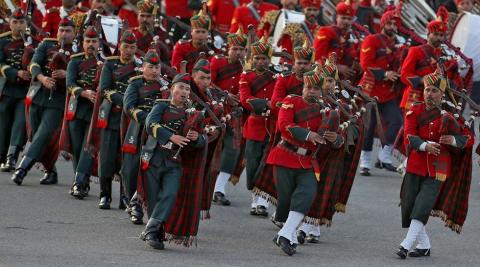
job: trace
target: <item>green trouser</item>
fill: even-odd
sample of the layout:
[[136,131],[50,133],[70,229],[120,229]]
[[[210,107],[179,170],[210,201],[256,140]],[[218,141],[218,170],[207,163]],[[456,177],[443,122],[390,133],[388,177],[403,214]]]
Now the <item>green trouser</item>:
[[268,137],[264,142],[259,141],[247,140],[246,143],[245,152],[246,166],[247,188],[248,190],[252,190],[254,187],[257,179],[260,174],[260,170],[259,169],[264,152],[265,149],[268,144]]
[[182,173],[182,169],[180,165],[176,166],[169,166],[171,167],[163,166],[158,167],[156,166],[150,166],[148,170],[145,173],[147,181],[147,187],[148,209],[147,211],[148,217],[164,222],[166,222],[176,200],[176,196],[180,185],[180,180]]
[[63,110],[57,108],[43,107],[32,103],[30,110],[30,114],[29,119],[32,130],[32,134],[33,136],[31,144],[27,152],[26,151],[26,156],[35,160],[36,161],[40,160],[39,158],[44,150],[45,149],[49,149],[47,146],[55,140],[51,140],[55,133],[61,125],[63,118]]
[[314,173],[312,169],[296,169],[279,166],[274,166],[274,175],[276,183],[276,187],[278,196],[277,207],[275,215],[275,220],[281,222],[285,222],[290,211],[295,211],[304,214],[306,214],[309,210],[315,197],[317,186],[317,182]]
[[26,141],[26,128],[25,111],[24,98],[15,98],[5,95],[3,95],[0,101],[0,124],[2,128],[0,131],[0,157],[5,156],[10,145],[11,146],[15,146],[21,148],[25,145]]
[[427,222],[431,212],[434,206],[439,193],[442,182],[431,177],[424,177],[416,175],[410,173],[406,173],[404,178],[402,190],[401,203],[402,225],[403,228],[408,228],[412,219],[420,221],[425,225]]
[[133,154],[127,153],[123,153],[123,157],[122,164],[120,172],[123,181],[124,191],[128,199],[131,200],[136,191],[137,185],[137,179],[140,166],[140,151],[136,152],[138,153]]
[[73,167],[75,172],[79,172],[85,174],[89,174],[93,159],[91,155],[86,151],[84,151],[85,144],[87,139],[90,122],[86,121],[82,119],[76,119],[69,122],[68,124],[71,146],[72,144],[72,153],[73,151],[72,159]]
[[240,152],[241,152],[240,148],[236,149],[234,148],[233,143],[233,139],[234,135],[232,129],[228,127],[223,140],[223,148],[221,156],[221,160],[220,171],[225,173],[232,174],[234,171],[240,159]]
[[99,157],[99,167],[98,171],[100,176],[98,177],[111,178],[119,171],[120,167],[117,159],[120,152],[120,135],[118,130],[108,129],[101,129],[101,139]]

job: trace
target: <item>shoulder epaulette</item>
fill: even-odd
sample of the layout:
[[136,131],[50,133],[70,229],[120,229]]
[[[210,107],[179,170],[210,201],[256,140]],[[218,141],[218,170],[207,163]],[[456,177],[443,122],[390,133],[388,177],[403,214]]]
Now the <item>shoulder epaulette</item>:
[[12,33],[13,32],[10,31],[0,34],[0,38],[6,37],[12,34]]
[[77,57],[79,57],[85,55],[85,52],[79,52],[81,53],[77,53],[70,56],[70,59]]
[[106,61],[111,60],[116,60],[121,58],[118,56],[110,56],[106,58]]
[[128,81],[130,83],[138,79],[143,77],[143,75],[139,75],[131,77]]
[[248,70],[244,70],[243,73],[245,74],[250,73],[256,71],[254,69],[250,69]]
[[180,39],[178,42],[178,43],[183,44],[187,43],[191,41],[191,39]]

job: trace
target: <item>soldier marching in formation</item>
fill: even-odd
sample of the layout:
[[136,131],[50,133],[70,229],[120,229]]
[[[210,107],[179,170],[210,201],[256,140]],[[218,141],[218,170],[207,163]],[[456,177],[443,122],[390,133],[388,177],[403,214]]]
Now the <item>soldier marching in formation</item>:
[[[140,0],[134,5],[127,1],[113,4],[103,0],[82,1],[48,1],[44,16],[35,1],[26,1],[16,9],[0,4],[0,125],[0,171],[12,172],[12,181],[20,186],[36,162],[46,173],[39,183],[46,185],[57,184],[60,176],[55,167],[59,153],[72,162],[74,175],[70,193],[74,198],[83,199],[89,195],[91,177],[98,177],[100,186],[99,209],[110,209],[112,198],[112,181],[120,177],[120,208],[125,209],[132,224],[144,225],[144,210],[147,218],[140,238],[154,249],[164,249],[166,239],[188,246],[196,241],[200,219],[210,218],[210,204],[231,205],[226,193],[226,183],[237,184],[244,170],[247,188],[251,193],[250,215],[267,217],[270,203],[277,207],[271,219],[280,229],[272,241],[287,255],[294,256],[299,244],[320,242],[320,226],[331,226],[334,214],[345,211],[358,167],[361,175],[371,175],[373,166],[395,172],[393,154],[402,155],[405,167],[401,192],[401,223],[408,231],[397,252],[398,258],[431,256],[431,245],[425,227],[430,216],[440,217],[449,228],[460,234],[467,214],[474,138],[471,122],[480,109],[465,93],[471,84],[471,76],[460,74],[458,62],[445,52],[449,12],[440,6],[435,20],[428,23],[426,40],[403,26],[401,6],[389,6],[383,14],[372,13],[371,1],[337,1],[334,25],[319,25],[322,0],[284,0],[279,6],[262,1],[206,1],[189,19],[170,17],[172,3],[166,0],[167,14],[162,13],[158,1]],[[381,146],[375,165],[372,153],[375,136],[380,139]],[[474,111],[468,120],[462,117],[464,101]],[[471,0],[457,0],[459,10],[470,8]],[[304,21],[291,21],[289,15],[304,17]],[[182,14],[192,14],[185,4]],[[185,36],[178,40],[178,27]],[[380,18],[380,24],[374,24],[374,17]],[[400,42],[401,38],[415,42]]]

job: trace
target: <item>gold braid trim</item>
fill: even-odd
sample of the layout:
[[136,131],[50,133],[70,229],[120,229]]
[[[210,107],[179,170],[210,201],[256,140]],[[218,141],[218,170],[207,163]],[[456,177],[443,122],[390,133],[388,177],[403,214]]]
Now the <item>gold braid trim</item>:
[[277,199],[273,197],[267,193],[263,191],[256,187],[254,187],[252,191],[252,193],[256,196],[258,196],[267,200],[267,202],[273,205],[277,206]]
[[322,218],[318,219],[319,218],[314,218],[306,216],[305,215],[303,222],[317,226],[324,225],[327,227],[330,227],[332,222],[331,221],[331,220],[326,218]]
[[338,212],[345,213],[346,211],[346,205],[342,203],[336,203],[335,206],[335,210]]
[[458,234],[460,234],[463,226],[456,224],[450,219],[448,219],[448,216],[443,211],[439,210],[432,210],[431,212],[431,216],[434,217],[439,217],[443,222],[444,220],[444,226],[449,228],[453,231],[454,231]]
[[7,78],[5,72],[6,69],[11,68],[11,66],[5,64],[5,65],[2,66],[0,70],[2,76],[6,78]]
[[152,123],[150,127],[151,127],[152,131],[152,134],[154,138],[157,138],[157,132],[158,128],[163,127],[158,123]]
[[118,92],[115,90],[106,90],[104,94],[105,98],[110,102],[112,102],[111,96],[116,93]]
[[130,111],[134,120],[138,122],[138,116],[137,118],[138,113],[142,112],[142,110],[140,109],[135,109],[133,107]]
[[303,29],[302,25],[298,23],[291,23],[286,25],[282,32],[282,35],[286,35],[290,37],[292,42],[293,48],[300,46],[302,46],[305,38],[305,32]]
[[262,30],[268,22],[269,25],[270,24],[269,34],[274,30],[275,24],[277,18],[280,13],[280,10],[273,10],[265,13],[261,20],[259,24],[258,29]]
[[30,64],[29,68],[29,72],[32,73],[32,71],[33,67],[37,67],[41,69],[40,65],[38,63],[34,62]]

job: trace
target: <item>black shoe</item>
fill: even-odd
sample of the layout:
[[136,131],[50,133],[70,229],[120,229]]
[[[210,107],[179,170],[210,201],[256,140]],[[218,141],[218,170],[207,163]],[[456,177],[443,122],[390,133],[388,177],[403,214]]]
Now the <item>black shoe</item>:
[[257,211],[256,207],[252,207],[250,211],[250,215],[254,215],[255,217],[257,215]]
[[147,234],[144,233],[146,232],[142,232],[139,238],[146,242],[149,246],[155,249],[163,250],[164,248],[164,244],[162,239],[161,241],[158,237],[158,234],[155,232],[151,232]]
[[110,209],[111,198],[106,196],[104,196],[100,198],[99,207],[99,209]]
[[381,162],[379,159],[375,164],[375,167],[380,169],[384,169],[383,168],[389,171],[396,172],[397,172],[397,168],[392,165],[393,164]]
[[127,197],[123,194],[121,194],[120,197],[119,202],[119,206],[118,206],[120,210],[126,210],[128,206],[129,202]]
[[34,164],[35,162],[33,159],[28,157],[24,156],[21,161],[19,165],[13,174],[11,178],[11,180],[17,184],[17,185],[21,185],[24,179],[28,172]]
[[276,235],[273,240],[273,241],[277,246],[281,248],[283,252],[290,256],[291,256],[296,253],[296,252],[295,248],[291,245],[289,240],[282,236],[280,236]]
[[18,157],[20,151],[19,147],[15,146],[10,146],[8,150],[6,158],[6,162],[1,164],[0,167],[0,171],[5,172],[10,172],[14,170],[15,170],[16,165]]
[[40,181],[40,184],[44,185],[48,185],[57,184],[58,182],[58,174],[54,171],[50,172],[46,172],[43,177]]
[[271,222],[276,226],[281,229],[283,227],[284,223],[282,222],[276,221],[275,219],[275,215],[272,215],[270,218]]
[[306,237],[306,233],[304,231],[300,230],[298,230],[297,235],[297,241],[300,242],[298,243],[303,245],[305,243]]
[[362,176],[368,176],[372,175],[370,173],[370,169],[366,168],[361,168],[360,173]]
[[261,205],[258,205],[256,208],[256,214],[257,216],[268,217],[268,212],[266,207]]
[[432,249],[419,249],[417,248],[413,251],[408,253],[408,256],[411,257],[426,257],[430,256],[431,250]]
[[84,188],[85,187],[80,184],[76,183],[72,186],[72,196],[73,196],[78,199],[82,199],[86,196]]
[[316,236],[316,235],[309,234],[306,238],[306,241],[309,243],[315,243],[315,244],[320,242],[320,236]]
[[137,204],[136,204],[132,206],[129,206],[130,214],[129,214],[131,222],[136,225],[142,225],[143,223],[143,215],[144,215],[141,207]]
[[402,259],[406,259],[406,258],[408,254],[408,250],[404,248],[401,246],[400,245],[399,249],[396,254]]
[[224,206],[229,206],[231,203],[225,196],[223,193],[219,192],[216,192],[214,193],[213,202]]

